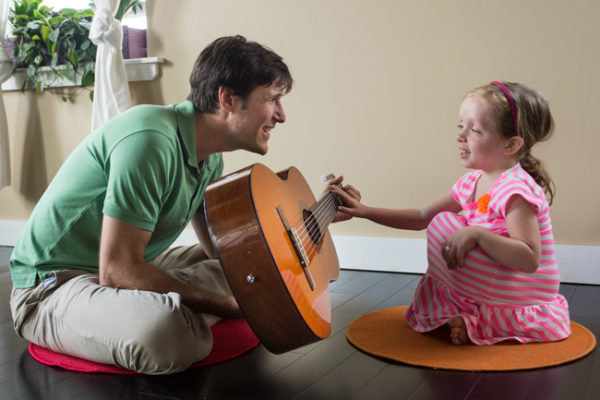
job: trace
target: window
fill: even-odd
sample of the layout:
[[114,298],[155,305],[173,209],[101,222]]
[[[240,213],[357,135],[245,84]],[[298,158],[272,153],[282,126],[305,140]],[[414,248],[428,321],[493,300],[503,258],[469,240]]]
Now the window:
[[[147,21],[145,11],[145,0],[141,0],[142,8],[134,14],[131,10],[122,18],[123,30],[123,59],[143,58],[147,57],[147,48],[146,35]],[[78,9],[93,8],[92,0],[43,0],[42,5],[51,7],[57,11],[63,8],[71,8]]]
[[[44,0],[42,4],[53,8],[57,10],[64,8],[84,9],[90,7],[91,0]],[[135,14],[129,13],[122,19],[122,24],[132,28],[141,29],[147,29],[147,22],[145,12],[145,1],[142,1],[143,8]]]
[[[125,67],[129,81],[148,81],[156,79],[160,76],[160,66],[165,60],[158,57],[147,57],[146,46],[146,35],[147,23],[145,9],[146,0],[141,0],[142,9],[135,14],[130,12],[122,19],[123,29],[123,55]],[[92,8],[92,0],[43,0],[42,5],[50,7],[57,11],[63,8],[70,8],[79,9]],[[21,90],[24,86],[26,82],[26,74],[24,69],[19,69],[9,79],[2,84],[3,91],[16,90]],[[79,84],[59,79],[50,86],[55,87],[60,87],[73,86]],[[10,36],[11,25],[7,25],[7,36]],[[50,67],[40,67],[48,71]]]

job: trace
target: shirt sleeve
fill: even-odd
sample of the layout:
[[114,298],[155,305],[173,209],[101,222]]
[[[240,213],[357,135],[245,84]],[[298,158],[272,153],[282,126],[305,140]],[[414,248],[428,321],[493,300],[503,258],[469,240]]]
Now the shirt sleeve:
[[462,178],[463,177],[459,178],[457,182],[452,186],[452,191],[451,189],[452,196],[454,199],[458,204],[462,204],[460,200],[460,196],[459,196],[461,184],[462,184]]
[[458,180],[453,186],[451,192],[454,199],[457,203],[461,205],[466,204],[474,191],[474,187],[477,181],[477,177],[474,172],[469,172],[458,179]]
[[519,196],[534,207],[536,214],[539,213],[545,202],[544,197],[539,195],[534,188],[530,187],[527,183],[519,179],[508,179],[497,186],[496,193],[491,196],[490,207],[496,208],[498,210],[498,214],[506,218],[506,209],[510,199],[514,196]]
[[170,172],[177,149],[169,138],[157,132],[149,131],[142,131],[131,134],[117,143],[110,153],[105,169],[105,174],[107,178],[107,190],[102,213],[121,221],[149,231],[153,231],[164,201],[171,189],[169,180]]

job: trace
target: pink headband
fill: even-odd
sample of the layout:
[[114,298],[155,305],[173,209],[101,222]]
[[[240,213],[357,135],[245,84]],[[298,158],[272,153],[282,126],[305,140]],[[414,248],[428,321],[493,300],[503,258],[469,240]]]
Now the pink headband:
[[509,91],[506,86],[502,83],[498,81],[492,81],[491,84],[494,84],[501,88],[505,95],[510,105],[512,112],[514,123],[515,131],[517,136],[519,136],[518,124],[517,119],[517,111],[516,106],[512,97]]

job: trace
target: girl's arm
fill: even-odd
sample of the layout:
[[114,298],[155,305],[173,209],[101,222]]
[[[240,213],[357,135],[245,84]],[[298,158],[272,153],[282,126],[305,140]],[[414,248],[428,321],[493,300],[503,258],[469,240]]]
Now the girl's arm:
[[329,190],[340,197],[345,205],[338,207],[339,212],[348,216],[368,219],[376,223],[387,226],[400,229],[419,230],[425,229],[434,216],[440,212],[445,211],[459,212],[461,208],[459,204],[455,202],[450,191],[441,198],[421,209],[391,209],[371,207],[364,204],[352,197],[336,186],[330,186]]
[[509,237],[503,236],[492,232],[480,226],[475,225],[464,228],[450,235],[442,246],[442,252],[449,268],[455,268],[464,265],[464,259],[467,252],[472,248],[477,245],[498,263],[516,270],[528,273],[536,272],[541,259],[541,239],[537,217],[531,205],[519,196],[513,196],[507,205],[506,221]]

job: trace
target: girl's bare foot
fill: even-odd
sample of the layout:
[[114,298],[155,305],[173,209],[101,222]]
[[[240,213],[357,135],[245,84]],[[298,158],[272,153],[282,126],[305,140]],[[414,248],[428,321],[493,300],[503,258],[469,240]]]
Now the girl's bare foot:
[[463,319],[457,316],[448,321],[447,323],[450,329],[450,338],[453,344],[459,345],[468,343],[469,339],[467,333],[466,326]]

